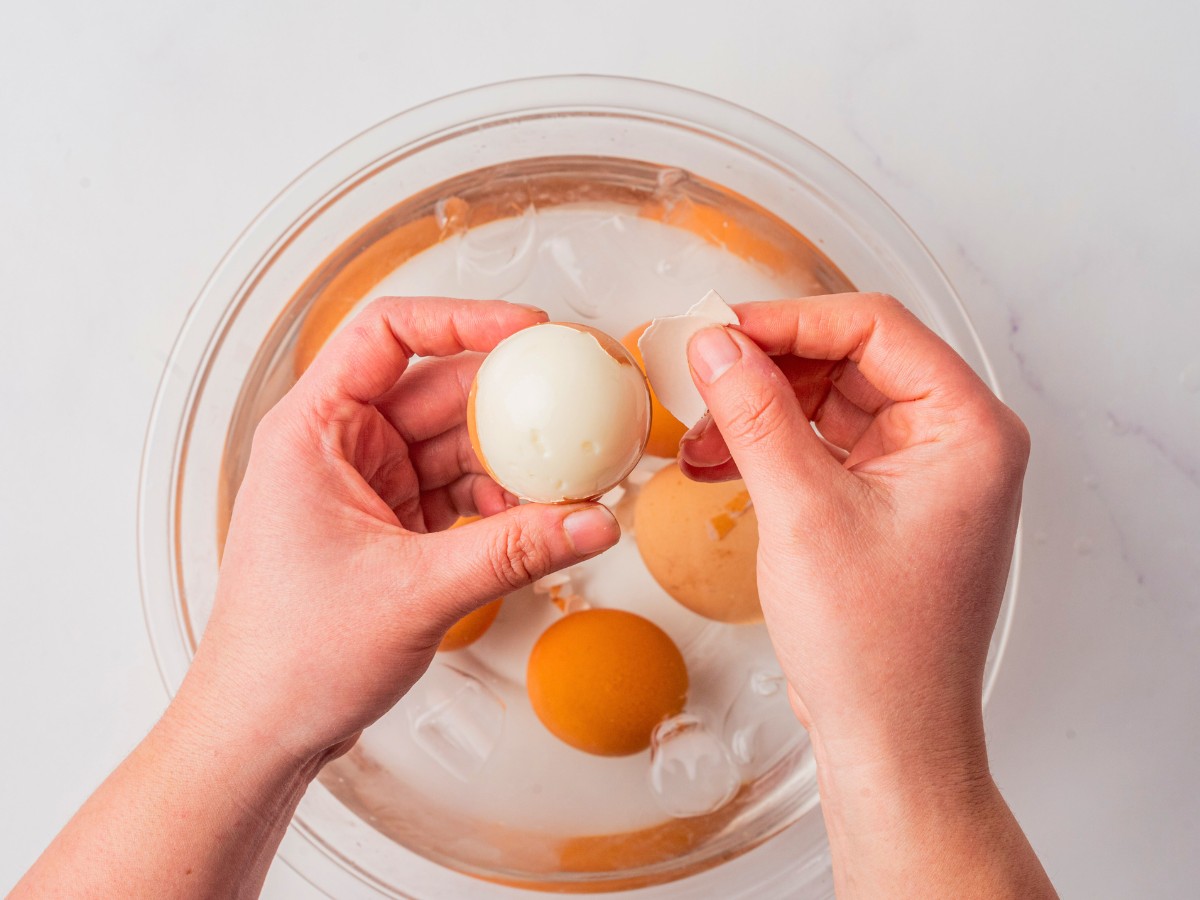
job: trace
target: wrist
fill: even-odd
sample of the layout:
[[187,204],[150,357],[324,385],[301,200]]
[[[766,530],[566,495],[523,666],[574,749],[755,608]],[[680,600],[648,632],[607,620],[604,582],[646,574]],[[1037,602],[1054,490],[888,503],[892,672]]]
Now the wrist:
[[202,665],[193,667],[154,730],[153,737],[174,754],[190,761],[201,771],[217,773],[242,790],[288,792],[291,788],[302,792],[315,777],[326,760],[322,754],[298,753],[281,742],[268,717],[257,715],[237,693],[209,674]]
[[813,742],[825,820],[829,836],[836,894],[840,898],[889,896],[898,898],[965,897],[1055,898],[1055,891],[990,775],[980,726],[977,740],[940,740],[926,747],[910,741],[868,744],[830,743],[814,733]]
[[822,805],[841,897],[849,878],[865,897],[891,892],[913,871],[921,869],[959,845],[980,841],[993,825],[1008,813],[991,776],[982,734],[978,736],[927,743],[892,738],[869,741],[828,741],[813,735]]
[[890,809],[895,815],[911,817],[927,807],[968,808],[990,799],[995,790],[990,772],[982,723],[953,730],[926,726],[920,733],[890,732],[832,737],[814,729],[811,734],[823,802],[830,812],[853,820],[862,806],[875,815]]

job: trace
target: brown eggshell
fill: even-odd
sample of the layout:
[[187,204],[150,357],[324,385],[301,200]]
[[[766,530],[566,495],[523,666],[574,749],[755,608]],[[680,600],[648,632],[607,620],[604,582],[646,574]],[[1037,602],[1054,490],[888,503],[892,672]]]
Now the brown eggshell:
[[743,481],[706,484],[691,481],[673,464],[659,471],[641,490],[634,513],[635,538],[644,563],[659,585],[680,604],[706,618],[729,623],[761,622],[762,615],[756,582],[757,520]]

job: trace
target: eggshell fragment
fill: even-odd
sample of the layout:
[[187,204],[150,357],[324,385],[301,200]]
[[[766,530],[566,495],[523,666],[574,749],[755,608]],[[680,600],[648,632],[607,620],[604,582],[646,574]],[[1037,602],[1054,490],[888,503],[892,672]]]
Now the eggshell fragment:
[[[651,389],[651,427],[646,449],[648,455],[674,460],[678,453],[680,441],[688,430],[688,426],[684,425],[663,406]],[[631,354],[641,369],[645,372],[645,363],[637,342],[651,323],[647,322],[628,333],[622,340],[622,344]]]
[[522,499],[539,502],[595,499],[618,485],[640,460],[650,429],[650,399],[645,377],[623,346],[610,336],[582,325],[546,322],[515,333],[492,350],[479,369],[468,400],[468,428],[475,453],[494,480]]
[[715,291],[711,290],[683,315],[654,319],[638,341],[638,346],[642,354],[648,379],[658,401],[678,420],[688,426],[694,425],[705,413],[706,405],[693,381],[687,357],[688,344],[693,335],[705,328],[715,325],[737,326],[739,321],[735,313]]

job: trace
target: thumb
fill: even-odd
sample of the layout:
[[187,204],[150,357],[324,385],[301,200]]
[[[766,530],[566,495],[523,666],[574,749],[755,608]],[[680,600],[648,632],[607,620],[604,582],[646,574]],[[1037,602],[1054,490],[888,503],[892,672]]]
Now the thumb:
[[424,536],[422,542],[428,551],[430,563],[444,574],[437,579],[448,588],[440,596],[438,614],[445,614],[448,625],[480,605],[526,586],[550,573],[588,559],[615,545],[620,537],[620,528],[613,514],[601,504],[582,504],[564,505],[525,504],[458,528]]
[[782,371],[750,338],[735,330],[718,326],[700,330],[689,343],[688,355],[694,381],[708,407],[709,412],[757,505],[768,505],[778,498],[786,502],[801,493],[823,490],[845,473],[814,432],[792,388]]

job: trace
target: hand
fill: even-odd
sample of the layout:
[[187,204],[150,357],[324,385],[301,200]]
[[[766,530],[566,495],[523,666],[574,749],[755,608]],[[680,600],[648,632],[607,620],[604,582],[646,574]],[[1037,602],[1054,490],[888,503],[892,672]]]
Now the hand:
[[[215,607],[180,699],[218,713],[225,722],[242,723],[299,759],[338,748],[391,707],[424,672],[447,628],[469,611],[557,569],[597,554],[617,542],[619,528],[605,508],[592,504],[520,506],[484,473],[469,443],[465,421],[467,395],[483,352],[519,329],[545,320],[545,313],[505,303],[393,298],[376,301],[325,348],[291,391],[267,414],[256,431],[246,476],[238,494],[225,547]],[[468,527],[445,531],[458,517],[477,513],[489,517]],[[409,365],[412,354],[431,358]]]
[[[349,747],[358,733],[392,706],[425,670],[448,626],[476,607],[554,570],[599,553],[616,542],[620,532],[610,513],[595,504],[521,507],[480,471],[464,425],[467,394],[481,355],[507,335],[545,319],[542,312],[504,303],[392,298],[377,301],[335,338],[256,431],[246,475],[234,506],[213,613],[182,688],[154,729],[81,808],[14,890],[13,897],[254,897],[302,794],[324,763]],[[445,531],[460,515],[491,516],[467,527]],[[409,366],[414,353],[430,358]]]
[[[934,819],[945,822],[950,809],[982,811],[997,823],[1007,815],[988,773],[981,705],[983,669],[1010,565],[1029,444],[1027,431],[956,353],[893,299],[877,294],[739,305],[740,329],[709,328],[694,337],[688,350],[693,376],[711,411],[683,440],[679,461],[686,474],[701,481],[744,477],[757,512],[760,534],[758,581],[766,623],[792,692],[793,705],[813,738],[840,888],[849,889],[844,861],[852,857],[860,889],[881,872],[866,863],[934,808]],[[893,878],[910,860],[863,892],[896,894]],[[930,852],[946,853],[945,828],[930,832],[941,844]]]

